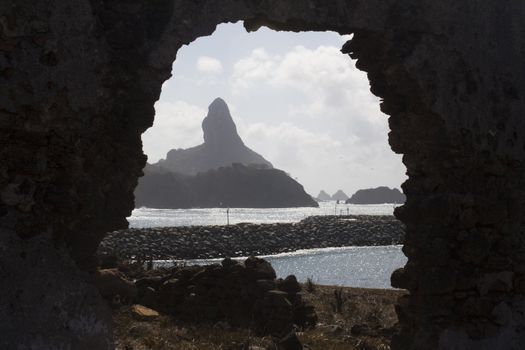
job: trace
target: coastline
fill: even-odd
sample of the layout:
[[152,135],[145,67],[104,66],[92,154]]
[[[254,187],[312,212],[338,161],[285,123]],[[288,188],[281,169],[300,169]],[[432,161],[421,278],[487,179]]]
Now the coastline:
[[[297,333],[298,337],[302,344],[312,349],[346,350],[351,349],[388,349],[392,338],[398,331],[397,325],[398,321],[395,308],[398,298],[403,297],[408,292],[401,290],[392,290],[316,285],[311,289],[303,284],[302,295],[305,301],[314,306],[318,317],[318,325],[312,329],[307,329]],[[245,348],[262,349],[276,347],[272,337],[254,337],[252,329],[231,328],[223,323],[195,325],[181,322],[168,315],[162,315],[152,320],[137,320],[130,310],[130,306],[123,305],[112,310],[113,319],[115,324],[115,341],[116,349],[166,348],[176,350],[185,350],[191,348],[216,350],[223,349],[241,349]],[[340,291],[344,301],[340,312],[334,312],[335,291]]]
[[253,255],[262,256],[286,253],[307,249],[347,247],[352,246],[371,246],[398,245],[403,243],[404,231],[402,223],[390,215],[379,216],[373,215],[351,215],[343,216],[328,215],[324,216],[310,216],[297,223],[256,224],[244,223],[230,225],[139,228],[128,229],[109,233],[100,245],[99,252],[101,256],[115,255],[125,259],[166,260],[208,259],[230,257],[240,257]]

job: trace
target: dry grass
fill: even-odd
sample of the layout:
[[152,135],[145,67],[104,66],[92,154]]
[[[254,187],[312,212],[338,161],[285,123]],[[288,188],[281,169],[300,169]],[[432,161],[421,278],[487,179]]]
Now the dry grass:
[[[389,350],[389,342],[393,331],[392,327],[398,322],[394,309],[394,303],[404,291],[351,288],[342,288],[340,297],[344,299],[339,312],[334,312],[332,304],[336,302],[334,293],[339,287],[317,285],[309,292],[310,288],[304,288],[303,297],[316,307],[319,318],[319,325],[316,329],[298,333],[299,339],[311,350]],[[122,306],[114,310],[116,348],[122,350],[162,349],[185,350],[242,350],[257,346],[261,349],[276,349],[270,337],[253,337],[248,330],[232,330],[222,325],[192,325],[182,323],[171,317],[163,316],[151,321],[139,321],[133,318],[129,306]]]
[[[304,294],[304,299],[315,305],[319,320],[319,324],[316,329],[303,333],[299,336],[304,345],[308,345],[310,349],[350,350],[354,349],[365,350],[385,350],[390,349],[389,343],[397,321],[394,305],[398,297],[407,292],[393,290],[350,288],[342,288],[330,286],[317,286],[314,292]],[[334,304],[340,304],[339,312],[334,312]],[[343,299],[342,303],[336,299]]]

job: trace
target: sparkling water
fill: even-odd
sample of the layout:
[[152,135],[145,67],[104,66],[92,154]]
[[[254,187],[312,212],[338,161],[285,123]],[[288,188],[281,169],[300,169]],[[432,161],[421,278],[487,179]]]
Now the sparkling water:
[[[370,288],[390,288],[390,276],[394,270],[405,265],[407,260],[401,250],[401,246],[381,246],[377,247],[351,247],[312,249],[274,255],[263,256],[266,260],[270,261],[278,276],[283,278],[293,273],[301,282],[305,282],[307,278],[311,278],[314,283],[322,284]],[[392,215],[395,206],[391,204],[369,205],[338,204],[333,202],[320,202],[319,208],[304,207],[298,208],[229,208],[229,217],[227,217],[226,208],[187,209],[155,209],[145,208],[135,209],[128,219],[131,228],[144,228],[174,226],[210,225],[225,225],[228,219],[230,224],[245,222],[258,223],[297,222],[309,216],[318,215]],[[201,264],[220,263],[221,259],[186,260],[185,264]],[[157,265],[170,265],[174,262],[158,261]]]
[[234,224],[243,222],[258,223],[297,222],[309,216],[320,215],[392,215],[395,206],[391,204],[369,205],[338,204],[335,202],[319,202],[319,208],[306,207],[292,208],[230,208],[228,215],[226,208],[180,209],[162,209],[140,208],[134,210],[128,220],[131,228],[163,227],[172,226],[215,225],[226,225],[228,220],[230,224]]
[[[314,283],[326,285],[335,285],[368,288],[390,288],[390,276],[394,270],[404,266],[407,260],[401,250],[402,246],[394,246],[354,247],[312,249],[274,255],[261,256],[272,264],[278,277],[283,278],[291,274],[295,275],[300,282],[305,282],[309,277]],[[196,259],[183,261],[188,265],[203,265],[215,263],[220,263],[223,259]],[[156,266],[168,266],[182,261],[157,261]],[[235,258],[235,260],[243,260],[246,258]]]

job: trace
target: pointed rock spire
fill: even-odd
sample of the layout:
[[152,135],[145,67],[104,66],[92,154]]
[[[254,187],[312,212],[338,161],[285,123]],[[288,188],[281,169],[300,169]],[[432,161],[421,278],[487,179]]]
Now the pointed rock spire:
[[232,118],[228,107],[225,101],[221,98],[217,98],[209,105],[208,114],[204,119],[202,123],[203,135],[205,144],[213,147],[226,144],[244,144],[237,132],[235,124]]

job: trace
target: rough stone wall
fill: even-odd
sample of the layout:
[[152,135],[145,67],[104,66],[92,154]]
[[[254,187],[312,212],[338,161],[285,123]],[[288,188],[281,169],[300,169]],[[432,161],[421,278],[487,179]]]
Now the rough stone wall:
[[[0,248],[9,254],[0,255],[2,294],[10,297],[0,299],[0,330],[12,329],[6,320],[24,330],[30,319],[24,312],[9,312],[9,305],[36,305],[34,295],[19,301],[13,293],[3,293],[8,285],[31,286],[26,282],[41,274],[54,281],[47,291],[57,300],[61,300],[59,282],[69,276],[68,294],[79,296],[67,307],[69,320],[83,314],[78,305],[86,298],[94,300],[96,294],[82,283],[83,274],[73,270],[65,249],[84,270],[93,265],[91,257],[105,232],[126,227],[125,218],[133,207],[133,189],[145,163],[139,135],[153,123],[153,105],[160,95],[161,84],[168,78],[178,49],[203,35],[210,35],[218,23],[245,20],[245,27],[253,31],[263,24],[277,30],[334,30],[355,35],[343,51],[358,59],[357,67],[368,72],[372,92],[383,98],[382,110],[390,116],[390,142],[394,151],[401,153],[410,178],[403,186],[408,201],[396,214],[408,227],[404,251],[409,260],[405,269],[393,275],[393,284],[409,289],[411,295],[400,301],[398,310],[403,332],[394,342],[394,349],[516,349],[524,347],[525,244],[524,239],[525,178],[523,161],[525,157],[524,93],[525,81],[525,4],[520,0],[497,1],[365,0],[310,1],[244,0],[188,0],[114,1],[91,0],[51,1],[6,0],[0,3]],[[82,331],[62,329],[61,340],[54,340],[43,327],[26,339],[30,345],[46,337],[56,345],[73,344],[79,333],[101,334],[105,314],[94,305]],[[48,312],[35,319],[34,324],[61,324],[59,314]],[[32,262],[14,260],[13,253],[24,261],[32,256]]]

